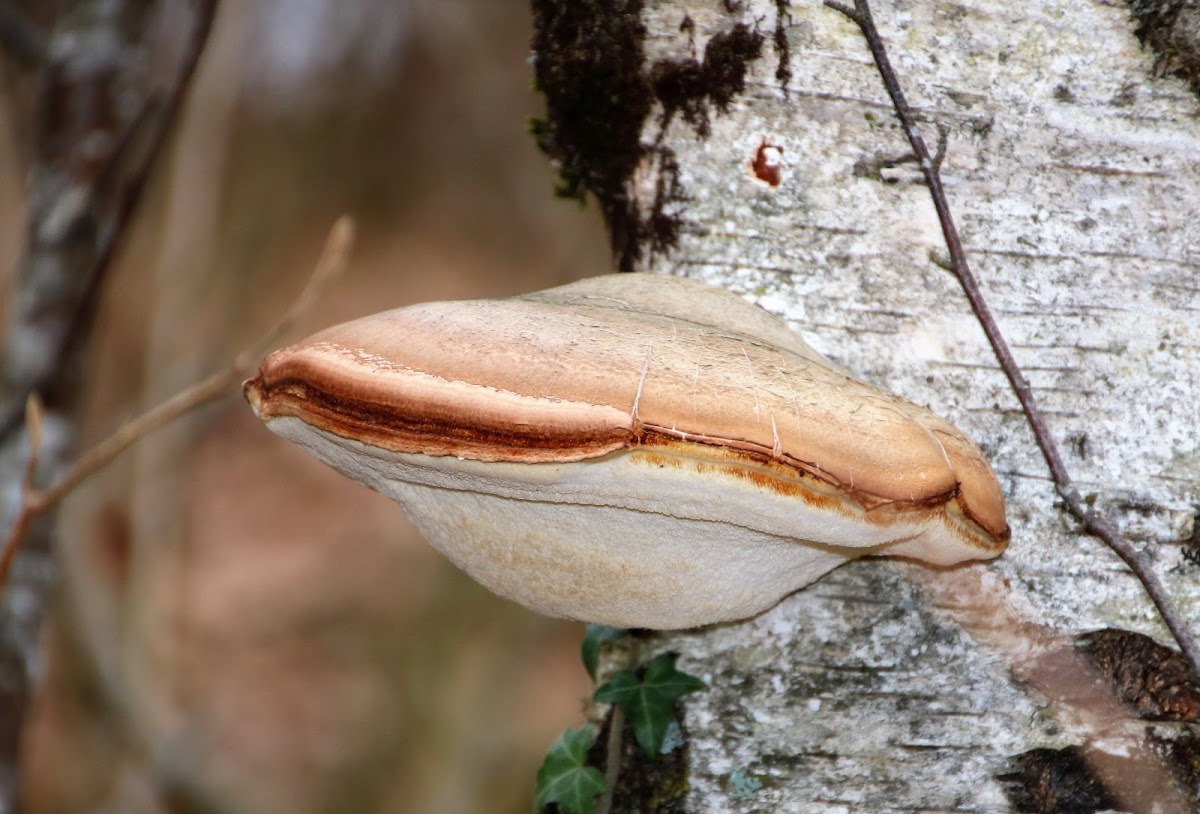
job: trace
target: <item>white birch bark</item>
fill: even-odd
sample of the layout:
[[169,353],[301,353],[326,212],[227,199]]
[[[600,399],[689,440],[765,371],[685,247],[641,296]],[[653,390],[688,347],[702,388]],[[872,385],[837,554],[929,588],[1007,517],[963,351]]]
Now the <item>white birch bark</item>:
[[[746,89],[724,113],[711,109],[711,136],[702,138],[678,115],[662,134],[658,115],[650,116],[640,138],[673,150],[686,201],[670,210],[682,219],[678,247],[643,264],[648,271],[691,276],[736,290],[790,321],[814,346],[842,365],[951,419],[987,451],[1008,497],[1013,542],[1002,559],[955,576],[985,590],[947,614],[938,574],[882,561],[854,562],[748,623],[661,637],[654,648],[678,650],[680,668],[706,678],[711,688],[685,700],[690,812],[1008,811],[1011,805],[996,777],[1024,750],[1077,744],[1099,736],[1094,720],[1019,683],[1031,642],[978,624],[1001,601],[1012,618],[1041,623],[1067,636],[1110,626],[1170,639],[1129,570],[1093,538],[1080,535],[1060,507],[1031,434],[954,277],[931,259],[946,252],[929,196],[911,162],[883,172],[894,184],[865,169],[909,152],[858,28],[816,0],[793,1],[787,32],[792,77],[781,87],[771,36],[777,3],[665,0],[645,3],[647,61],[701,56],[708,39],[742,21],[766,33],[762,58],[750,63]],[[874,14],[930,144],[938,139],[934,121],[949,130],[943,175],[967,250],[1000,325],[1023,366],[1082,492],[1147,551],[1191,625],[1200,622],[1199,571],[1180,556],[1200,507],[1200,323],[1200,122],[1197,99],[1183,81],[1152,78],[1153,55],[1139,47],[1127,4],[1116,2],[879,2]],[[764,142],[782,149],[782,181],[776,188],[755,178],[750,165]],[[649,209],[662,164],[650,158],[637,192]],[[739,797],[729,775],[737,769],[762,781],[763,788]]]

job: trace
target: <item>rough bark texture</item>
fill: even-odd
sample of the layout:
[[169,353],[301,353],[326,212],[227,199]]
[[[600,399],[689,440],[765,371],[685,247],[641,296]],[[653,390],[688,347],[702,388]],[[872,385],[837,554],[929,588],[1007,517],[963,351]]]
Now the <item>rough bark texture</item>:
[[[1111,762],[1117,732],[1175,764],[1186,762],[1196,708],[1154,725],[1085,712],[1075,690],[1093,683],[1077,662],[1060,663],[1059,680],[1044,681],[1049,637],[1113,628],[1168,639],[1137,583],[1113,555],[1075,529],[1060,508],[1031,435],[954,278],[938,265],[945,252],[934,211],[857,27],[819,2],[670,0],[603,4],[534,1],[538,82],[549,103],[540,143],[563,166],[564,193],[597,192],[621,263],[648,271],[691,276],[736,290],[786,319],[834,361],[951,419],[987,451],[1007,491],[1014,542],[1000,561],[947,576],[878,560],[853,563],[751,622],[655,639],[654,648],[679,651],[681,668],[704,677],[711,689],[685,699],[690,792],[681,810],[794,812],[1147,810],[1155,794],[1166,811],[1195,807],[1196,781],[1174,769],[1176,800],[1133,786]],[[1200,217],[1200,103],[1185,78],[1165,76],[1161,58],[1140,46],[1130,6],[1120,2],[879,2],[875,16],[929,141],[947,133],[944,177],[973,268],[1049,419],[1080,489],[1133,540],[1145,545],[1187,619],[1200,624],[1200,568],[1184,554],[1200,532],[1200,407]],[[590,132],[576,82],[600,82],[589,36],[620,39],[621,63],[602,65],[626,115],[638,117],[638,139],[606,143],[600,156],[571,134]],[[1192,698],[1196,688],[1164,678],[1136,635],[1115,634],[1125,656],[1095,657],[1097,675],[1125,680],[1120,697],[1147,718],[1140,695],[1171,683],[1171,698]],[[605,161],[630,168],[618,183],[595,167]],[[614,138],[631,128],[609,122]]]

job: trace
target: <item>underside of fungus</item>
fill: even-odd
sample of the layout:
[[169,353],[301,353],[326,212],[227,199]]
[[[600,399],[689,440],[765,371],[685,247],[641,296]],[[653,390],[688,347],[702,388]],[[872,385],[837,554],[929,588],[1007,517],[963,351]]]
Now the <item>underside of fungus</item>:
[[390,311],[334,327],[270,355],[244,389],[250,404],[269,427],[347,475],[400,502],[426,538],[486,587],[543,613],[624,627],[679,628],[752,616],[851,558],[895,554],[943,566],[1000,554],[1009,537],[1001,491],[981,451],[960,432],[925,409],[856,379],[821,357],[780,320],[731,293],[679,278],[629,273],[606,276],[511,299],[429,303]]

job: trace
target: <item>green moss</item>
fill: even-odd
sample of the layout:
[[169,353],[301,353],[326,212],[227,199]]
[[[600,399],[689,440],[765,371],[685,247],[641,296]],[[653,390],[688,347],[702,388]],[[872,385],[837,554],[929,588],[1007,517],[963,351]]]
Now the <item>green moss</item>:
[[790,61],[790,44],[787,34],[787,28],[792,24],[792,17],[790,13],[790,0],[776,0],[776,22],[773,34],[773,41],[777,57],[776,78],[786,93],[786,87],[792,76]]
[[661,60],[655,63],[651,70],[654,95],[663,107],[663,127],[679,114],[701,137],[708,137],[710,128],[709,111],[712,107],[727,113],[731,101],[745,89],[745,77],[749,63],[761,57],[764,35],[743,23],[738,23],[730,30],[713,36],[706,46],[703,61],[691,59]]
[[[617,268],[633,270],[647,253],[667,252],[677,245],[680,226],[679,209],[688,202],[673,150],[662,145],[662,133],[676,115],[681,115],[701,137],[708,136],[710,109],[726,112],[735,96],[743,92],[749,63],[760,58],[765,37],[754,27],[740,22],[710,38],[702,59],[660,60],[648,68],[645,63],[643,0],[533,0],[535,69],[534,86],[546,97],[546,117],[531,120],[529,129],[537,144],[558,166],[557,195],[582,201],[590,192],[604,215]],[[642,211],[628,193],[635,171],[649,161],[659,178],[650,210]],[[641,134],[655,104],[661,105],[660,137],[643,143]],[[787,2],[780,0],[779,31],[783,30]]]
[[558,195],[582,200],[588,191],[594,195],[608,224],[611,244],[620,268],[631,269],[639,254],[639,218],[636,206],[627,196],[625,186],[643,156],[639,135],[653,103],[650,87],[643,74],[645,29],[641,22],[642,0],[533,0],[535,83],[547,100],[546,127],[533,134],[539,147],[559,164]]

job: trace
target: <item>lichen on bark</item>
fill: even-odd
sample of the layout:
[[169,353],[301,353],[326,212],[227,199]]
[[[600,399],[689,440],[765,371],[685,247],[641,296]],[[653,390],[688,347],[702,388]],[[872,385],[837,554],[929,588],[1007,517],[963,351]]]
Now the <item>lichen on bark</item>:
[[[662,182],[680,185],[673,250],[635,253],[646,271],[691,276],[738,291],[787,319],[815,346],[839,363],[948,417],[983,446],[1007,492],[1014,543],[998,562],[965,571],[977,588],[961,596],[917,586],[913,573],[876,560],[853,563],[744,624],[663,636],[655,646],[681,652],[680,667],[707,680],[712,690],[686,700],[691,786],[687,811],[874,812],[915,809],[1009,812],[1014,803],[1000,777],[1031,750],[1091,749],[1107,737],[1136,737],[1152,761],[1171,752],[1160,743],[1188,744],[1196,725],[1180,719],[1099,723],[1031,682],[1028,660],[1043,651],[1028,630],[1051,631],[1066,640],[1109,628],[1169,641],[1137,583],[1119,561],[1064,516],[1021,413],[954,280],[938,263],[946,251],[931,204],[857,28],[819,3],[791,7],[782,32],[768,28],[781,14],[774,0],[725,3],[667,0],[642,7],[644,64],[694,61],[712,39],[740,22],[788,43],[790,76],[781,83],[776,60],[749,60],[742,90],[724,111],[712,105],[702,138],[679,104],[673,117],[654,93],[639,141],[671,153],[670,173],[651,161],[640,167],[633,193],[647,203]],[[988,0],[969,5],[875,2],[875,15],[928,141],[948,137],[943,175],[974,269],[1081,487],[1098,509],[1148,552],[1186,618],[1200,619],[1197,567],[1185,557],[1200,505],[1200,442],[1194,432],[1195,404],[1200,402],[1200,291],[1193,281],[1200,257],[1199,130],[1194,92],[1180,77],[1155,77],[1155,56],[1140,47],[1129,8],[1048,0],[1035,8]],[[1146,656],[1151,676],[1134,669],[1139,687],[1167,687],[1172,709],[1191,692],[1159,681],[1171,659]],[[764,778],[749,803],[731,796],[726,780],[735,769]],[[777,183],[763,179],[754,166],[764,143],[779,151]],[[989,603],[1029,623],[988,631]]]

